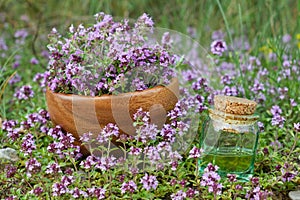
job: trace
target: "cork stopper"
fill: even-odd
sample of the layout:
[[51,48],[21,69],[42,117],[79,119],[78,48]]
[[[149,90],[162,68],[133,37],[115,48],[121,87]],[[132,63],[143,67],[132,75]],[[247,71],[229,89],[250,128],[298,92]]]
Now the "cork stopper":
[[250,115],[254,114],[256,107],[257,103],[254,101],[243,98],[234,97],[232,96],[216,95],[214,98],[214,106],[216,110],[221,111],[228,114],[239,115]]

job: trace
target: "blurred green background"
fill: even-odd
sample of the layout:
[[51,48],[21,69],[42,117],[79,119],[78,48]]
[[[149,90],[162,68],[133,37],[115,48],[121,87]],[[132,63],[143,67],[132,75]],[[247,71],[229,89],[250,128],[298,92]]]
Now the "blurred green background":
[[[197,31],[196,40],[205,45],[211,42],[210,38],[213,31],[221,29],[225,32],[224,21],[220,9],[216,0],[114,0],[66,0],[62,1],[56,0],[0,0],[0,11],[6,18],[12,28],[18,28],[21,15],[27,15],[29,20],[26,25],[33,30],[33,34],[40,33],[49,32],[52,27],[56,27],[60,30],[65,29],[71,24],[75,24],[92,20],[92,16],[96,13],[102,11],[117,17],[121,17],[136,18],[145,12],[151,15],[157,26],[171,29],[186,33],[188,27],[194,27]],[[228,22],[232,34],[247,36],[251,44],[264,41],[267,37],[278,37],[284,34],[288,33],[294,36],[298,33],[300,20],[296,20],[299,18],[300,2],[293,0],[221,0],[220,3]],[[0,24],[0,30],[3,28],[4,24]]]

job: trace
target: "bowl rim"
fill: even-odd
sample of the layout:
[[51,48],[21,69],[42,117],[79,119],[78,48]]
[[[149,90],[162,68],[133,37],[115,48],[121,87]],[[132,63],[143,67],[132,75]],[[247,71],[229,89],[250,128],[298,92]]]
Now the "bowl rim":
[[[90,96],[75,94],[71,94],[73,93],[68,94],[57,92],[53,92],[48,86],[46,89],[46,93],[50,93],[54,95],[59,96],[63,98],[72,98],[74,97],[82,99],[109,99],[119,97],[127,97],[145,95],[155,93],[158,91],[165,90],[167,89],[172,91],[171,87],[172,88],[176,87],[179,91],[179,87],[176,86],[180,84],[179,83],[178,78],[174,77],[176,78],[172,78],[171,81],[168,85],[158,85],[152,88],[149,88],[144,90],[131,92],[127,92],[118,94],[104,94],[100,96]],[[174,95],[178,97],[175,92]]]

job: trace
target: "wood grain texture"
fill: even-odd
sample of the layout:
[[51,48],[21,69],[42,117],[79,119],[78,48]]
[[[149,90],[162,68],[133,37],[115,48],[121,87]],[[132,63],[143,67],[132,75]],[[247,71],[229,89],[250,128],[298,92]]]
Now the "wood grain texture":
[[132,124],[133,122],[133,116],[140,107],[145,111],[149,111],[150,113],[151,122],[157,124],[160,128],[167,121],[167,112],[173,109],[178,100],[179,92],[179,85],[177,79],[173,79],[171,83],[167,86],[157,86],[153,88],[142,91],[127,93],[116,95],[105,95],[98,97],[82,96],[78,95],[55,93],[49,90],[46,91],[46,101],[51,120],[56,125],[60,125],[64,130],[73,134],[77,141],[76,144],[79,144],[79,138],[82,134],[90,131],[93,133],[93,137],[97,137],[103,127],[109,123],[113,123],[119,126],[121,133],[131,135],[135,135],[135,130]]

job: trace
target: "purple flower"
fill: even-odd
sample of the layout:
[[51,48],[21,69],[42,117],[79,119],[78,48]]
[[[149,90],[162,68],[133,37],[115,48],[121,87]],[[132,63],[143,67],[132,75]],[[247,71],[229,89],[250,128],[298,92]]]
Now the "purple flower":
[[219,175],[215,172],[213,171],[209,171],[211,172],[207,172],[202,175],[201,186],[209,186],[213,183],[219,181],[221,179]]
[[186,197],[189,198],[194,199],[195,195],[199,194],[200,193],[196,190],[191,188],[188,188],[187,192],[186,190]]
[[5,120],[4,122],[3,120],[2,126],[2,130],[10,132],[8,131],[12,131],[17,124],[17,121],[13,120]]
[[101,171],[106,171],[110,169],[116,165],[117,164],[116,162],[116,158],[112,156],[108,157],[102,157],[98,160],[96,165],[94,166],[97,168],[103,170]]
[[17,167],[16,167],[12,165],[7,165],[5,166],[6,176],[7,178],[11,178],[15,175],[17,171]]
[[129,154],[131,155],[135,155],[136,156],[141,155],[139,154],[143,151],[141,150],[143,149],[135,147],[131,146],[129,150]]
[[212,164],[210,162],[204,170],[206,172],[214,172],[218,170],[219,168],[216,164],[215,166]]
[[281,148],[282,146],[281,142],[277,140],[276,140],[272,142],[271,141],[270,146],[271,146],[277,149]]
[[225,85],[229,85],[233,83],[232,82],[233,78],[229,75],[225,75],[221,77],[221,83]]
[[250,179],[251,183],[254,185],[259,185],[259,178],[257,177],[253,177],[251,178]]
[[282,41],[284,43],[289,43],[292,38],[291,35],[287,34],[285,34],[284,36],[283,34]]
[[196,80],[198,81],[194,81],[192,85],[192,89],[196,91],[203,89],[206,90],[206,89],[208,85],[207,80],[204,78],[201,77]]
[[186,187],[185,186],[187,183],[188,182],[184,179],[180,181],[179,183],[182,187]]
[[272,106],[271,110],[270,110],[272,115],[274,116],[282,114],[282,109],[277,105],[273,105],[275,106]]
[[184,200],[186,197],[187,196],[185,192],[181,190],[180,190],[175,193],[171,194],[171,196],[170,196],[172,200]]
[[198,78],[197,77],[197,76],[193,71],[189,70],[185,70],[187,71],[182,71],[182,76],[185,81],[192,81]]
[[47,168],[45,172],[47,173],[45,174],[57,174],[62,172],[59,164],[57,163],[51,163],[53,164],[49,164],[46,168]]
[[175,141],[176,130],[173,128],[172,128],[170,124],[164,124],[162,129],[161,130],[160,134],[163,138],[166,141],[172,143]]
[[[77,159],[83,155],[80,152],[80,147],[73,144],[75,140],[75,139],[72,134],[68,133],[66,135],[64,134],[60,135],[58,139],[58,141],[54,141],[54,142],[49,144],[47,148],[48,152],[55,153],[59,155],[62,158],[66,156],[71,156]],[[60,133],[61,132],[60,127],[56,127],[49,133],[56,137],[57,136],[56,133]]]
[[33,81],[38,82],[40,87],[44,89],[45,90],[47,83],[47,79],[49,78],[50,74],[50,73],[51,72],[47,71],[44,73],[38,73],[34,76]]
[[294,125],[294,129],[296,132],[300,132],[300,122],[292,124]]
[[244,188],[240,185],[238,183],[235,187],[236,190],[242,190]]
[[139,17],[136,25],[137,26],[143,25],[143,24],[147,26],[148,27],[153,27],[154,23],[152,19],[145,13],[143,15]]
[[13,129],[13,130],[8,132],[7,136],[13,141],[16,141],[20,136],[21,129],[19,128],[15,128],[17,129]]
[[12,85],[13,85],[21,81],[21,76],[19,74],[15,74],[9,81],[9,84]]
[[88,198],[88,194],[84,191],[81,190],[76,187],[75,188],[69,191],[69,192],[72,196],[72,197],[76,199],[81,197],[86,198]]
[[72,168],[69,167],[65,169],[64,173],[70,175],[72,175],[74,171]]
[[231,86],[233,87],[227,86],[225,86],[222,91],[223,94],[227,96],[236,96],[240,93],[239,92],[236,86]]
[[222,184],[218,183],[220,180],[220,176],[215,172],[219,169],[218,168],[217,166],[213,166],[210,162],[207,167],[203,170],[206,172],[202,175],[201,183],[200,181],[201,186],[206,186],[208,187],[208,191],[212,193],[216,196],[216,195],[220,195],[222,191]]
[[282,67],[290,67],[291,65],[291,61],[287,60],[284,60],[282,65],[284,66]]
[[170,185],[173,186],[177,184],[177,180],[174,178],[170,181]]
[[15,38],[21,38],[25,39],[28,35],[28,32],[24,29],[19,29],[21,30],[17,30],[14,35]]
[[190,150],[189,154],[189,158],[200,158],[202,153],[203,153],[203,149],[200,149],[195,146]]
[[216,55],[221,56],[222,56],[223,52],[225,52],[227,50],[227,46],[225,42],[222,40],[216,40],[212,42],[211,47],[211,52]]
[[133,90],[136,91],[140,91],[144,90],[148,88],[145,83],[143,79],[142,81],[140,78],[135,78],[132,82],[132,86],[134,87]]
[[293,171],[293,166],[287,163],[285,163],[283,167],[282,169],[281,167],[281,174],[282,172],[281,180],[284,182],[290,182],[298,173]]
[[283,182],[290,182],[296,175],[295,174],[291,172],[287,172],[284,170],[282,170],[282,174],[283,174],[281,179],[282,179]]
[[161,157],[157,148],[153,146],[147,146],[144,148],[144,152],[150,161],[151,160],[152,162],[156,162],[161,160]]
[[23,45],[25,44],[25,40],[28,35],[28,32],[24,29],[19,29],[21,30],[17,30],[14,35],[15,39],[16,37],[15,43],[18,45]]
[[157,129],[157,125],[153,124],[151,124],[147,122],[147,123],[144,124],[136,129],[137,135],[136,133],[135,139],[142,142],[143,143],[145,143],[150,140],[155,140],[157,136],[158,131]]
[[38,111],[39,115],[46,120],[50,120],[50,116],[48,111],[44,109],[42,109]]
[[171,169],[172,171],[176,171],[178,166],[178,161],[172,161],[168,163],[171,165]]
[[223,187],[221,183],[213,182],[212,184],[208,186],[208,192],[213,193],[215,195],[221,195],[222,191],[222,187]]
[[34,56],[32,59],[31,57],[30,63],[34,65],[40,64],[39,63],[39,62]]
[[95,156],[91,155],[92,156],[88,156],[85,160],[81,161],[80,166],[84,168],[85,169],[89,169],[93,167],[97,162],[98,160]]
[[285,122],[285,118],[279,115],[275,115],[272,119],[271,124],[274,126],[278,126],[279,128],[283,128],[284,122]]
[[150,175],[150,177],[147,173],[140,179],[140,183],[144,184],[143,185],[143,188],[147,190],[148,191],[152,189],[156,190],[155,189],[157,188],[158,184],[158,182],[155,176]]
[[61,136],[60,137],[59,139],[61,144],[63,145],[63,149],[73,148],[74,146],[73,144],[75,140],[74,136],[70,133],[67,133],[65,136],[65,134]]
[[33,113],[26,116],[27,120],[21,122],[21,127],[22,129],[26,129],[28,130],[33,127],[38,123],[45,125],[47,123],[47,119],[46,119],[39,114],[37,113]]
[[208,191],[214,194],[215,195],[220,195],[222,191],[222,184],[218,183],[220,181],[221,177],[217,174],[217,169],[218,171],[219,167],[215,165],[214,167],[210,162],[204,170],[204,174],[202,176],[200,183],[201,186],[206,186],[208,187]]
[[74,181],[74,177],[72,176],[62,176],[61,181],[62,184],[67,187],[73,183]]
[[258,72],[258,75],[260,78],[265,77],[269,74],[269,72],[266,68],[262,68],[264,69],[260,69]]
[[64,184],[60,183],[54,183],[52,186],[52,195],[55,196],[61,196],[67,193],[68,191],[68,189]]
[[279,99],[283,100],[287,94],[288,90],[288,88],[286,87],[283,88],[279,87],[278,90],[279,95],[280,93]]
[[36,174],[36,173],[40,172],[41,168],[41,164],[34,158],[29,159],[27,162],[26,160],[25,166],[27,171],[27,175],[30,177],[32,174]]
[[32,151],[36,149],[36,147],[34,137],[32,134],[29,133],[27,134],[23,137],[21,147],[21,151],[25,153],[24,154],[25,156],[33,154],[32,153]]
[[50,128],[47,134],[55,139],[61,138],[63,135],[63,133],[61,127],[57,125],[56,127],[52,128]]
[[297,104],[295,100],[294,99],[290,99],[290,105],[293,107],[297,106]]
[[259,121],[260,122],[257,122],[258,127],[260,132],[263,132],[264,130],[264,124],[263,123]]
[[15,92],[14,97],[15,97],[20,100],[26,100],[34,96],[34,93],[31,86],[30,85],[27,85],[23,86],[18,90]]
[[30,193],[36,195],[34,196],[39,196],[44,192],[42,187],[36,186],[38,187],[35,187],[32,191],[31,189]]
[[7,46],[4,38],[2,37],[0,37],[0,50],[8,51],[6,50],[8,50],[8,46]]
[[12,66],[13,69],[15,69],[19,67],[20,65],[20,60],[19,62],[18,60],[14,62]]
[[228,181],[232,183],[237,181],[236,176],[235,174],[227,174]]
[[265,84],[260,83],[259,80],[255,79],[254,81],[254,85],[251,87],[251,91],[255,94],[259,94],[258,93],[265,90],[264,85]]
[[92,188],[88,188],[87,191],[89,196],[91,197],[95,197],[99,199],[105,199],[105,197],[106,189],[98,187],[99,188],[93,187]]
[[103,143],[108,141],[110,137],[115,136],[117,137],[119,134],[119,129],[117,125],[110,123],[108,124],[103,128],[101,132],[98,136],[97,139],[99,143]]
[[[175,108],[168,113],[168,116],[172,122],[171,124],[175,127],[173,128],[180,128],[177,126],[181,124],[179,122],[178,124],[178,119],[183,116],[186,116],[189,109],[195,109],[195,107],[197,107],[199,100],[200,99],[195,99],[194,95],[189,97],[187,97],[180,100],[176,103]],[[182,123],[181,125],[183,125]],[[182,128],[184,128],[183,126]]]
[[263,147],[262,153],[263,151],[264,155],[268,155],[269,154],[269,150],[266,146],[264,149]]
[[86,133],[84,133],[81,137],[80,135],[80,140],[81,142],[86,144],[91,141],[92,141],[92,135],[94,135],[90,132]]
[[[147,33],[152,32],[154,24],[152,20],[147,14],[143,14],[132,27],[126,19],[121,22],[115,22],[112,16],[101,13],[95,15],[96,19],[96,23],[86,29],[83,25],[79,25],[77,29],[72,25],[69,29],[70,37],[64,39],[55,29],[49,34],[50,42],[48,46],[51,54],[48,66],[52,72],[48,78],[48,86],[52,91],[59,92],[65,92],[72,91],[73,93],[85,95],[94,96],[105,94],[110,94],[116,91],[130,89],[130,91],[142,90],[162,84],[168,84],[171,78],[175,76],[175,72],[171,69],[177,61],[175,55],[171,54],[170,49],[165,45],[154,45],[147,43],[148,40]],[[94,68],[90,68],[90,63],[97,63]],[[105,60],[110,60],[111,64],[107,64]],[[152,76],[159,73],[160,77]],[[124,75],[129,73],[129,77]],[[136,70],[138,72],[135,77]]]
[[176,127],[178,131],[178,135],[181,136],[186,132],[188,131],[190,126],[189,123],[186,123],[182,121],[175,121],[176,125],[173,126]]
[[132,193],[133,193],[137,190],[137,186],[134,181],[130,181],[128,182],[124,182],[121,187],[121,194],[123,194],[127,192]]
[[256,186],[256,187],[250,190],[248,190],[245,196],[246,199],[256,199],[254,200],[266,199],[273,194],[267,190],[265,190],[265,191],[260,188],[260,186]]
[[136,167],[131,167],[130,166],[129,171],[132,175],[133,176],[137,176],[135,175],[139,174],[139,169]]
[[282,166],[280,165],[276,165],[275,168],[278,172],[280,170]]

